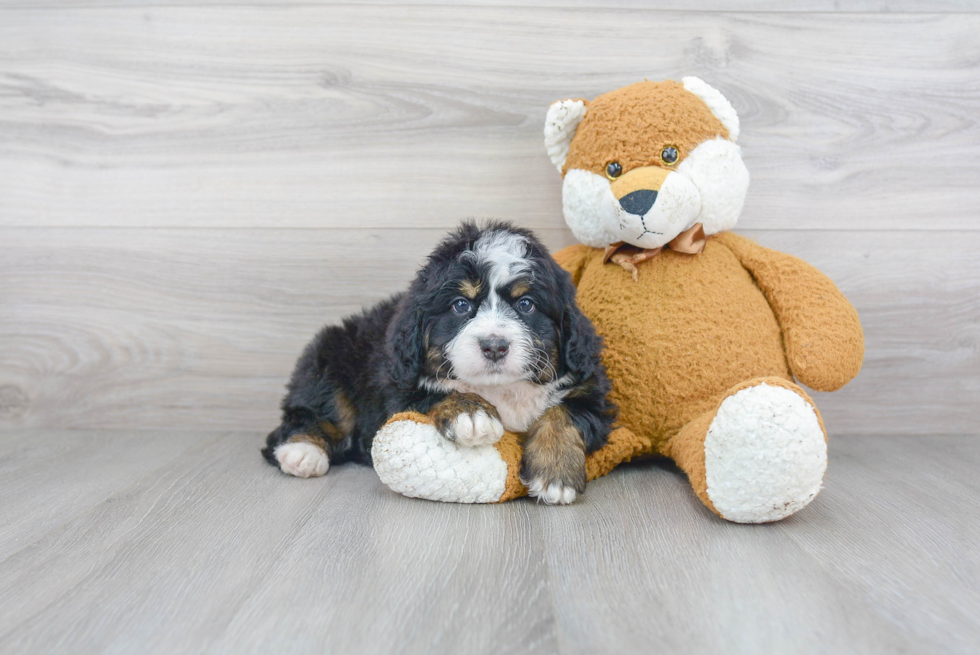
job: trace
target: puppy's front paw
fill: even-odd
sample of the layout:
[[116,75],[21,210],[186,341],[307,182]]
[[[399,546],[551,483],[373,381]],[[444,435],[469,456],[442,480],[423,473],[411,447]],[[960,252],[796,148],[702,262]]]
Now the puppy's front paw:
[[275,449],[274,454],[283,472],[298,477],[305,478],[325,475],[329,467],[329,458],[322,448],[315,444],[307,442],[290,442],[279,445]]
[[452,394],[434,407],[430,413],[437,429],[442,436],[460,445],[473,447],[496,444],[504,435],[504,428],[495,407],[476,394]]
[[576,491],[573,487],[565,486],[560,482],[554,482],[548,483],[542,476],[529,481],[527,484],[529,496],[533,497],[548,504],[569,504],[573,503],[577,495]]
[[459,414],[450,424],[449,429],[452,435],[451,439],[461,445],[472,446],[492,445],[499,441],[505,432],[500,420],[487,414],[484,410],[480,409],[472,414]]
[[571,504],[579,494],[584,493],[587,479],[584,442],[581,434],[572,422],[566,410],[559,405],[547,410],[526,435],[520,473],[521,482],[528,488],[529,495],[548,504]]
[[530,496],[551,505],[570,504],[585,490],[587,476],[586,472],[584,451],[579,449],[545,452],[526,446],[521,469],[520,479],[527,488]]

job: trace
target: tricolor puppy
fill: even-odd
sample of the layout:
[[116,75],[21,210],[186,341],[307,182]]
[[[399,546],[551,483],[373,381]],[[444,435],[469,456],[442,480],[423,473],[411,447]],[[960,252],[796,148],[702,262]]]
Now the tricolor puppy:
[[531,495],[550,503],[570,503],[586,486],[585,454],[604,445],[617,411],[606,398],[610,386],[600,359],[601,340],[576,304],[573,283],[532,233],[498,221],[481,228],[468,221],[438,245],[407,291],[337,325],[324,328],[307,347],[297,363],[282,404],[282,424],[269,435],[263,455],[287,474],[303,477],[324,475],[332,462],[354,461],[371,464],[371,440],[388,417],[409,409],[430,415],[442,436],[464,447],[495,444],[507,429],[524,435],[524,453],[521,476]]

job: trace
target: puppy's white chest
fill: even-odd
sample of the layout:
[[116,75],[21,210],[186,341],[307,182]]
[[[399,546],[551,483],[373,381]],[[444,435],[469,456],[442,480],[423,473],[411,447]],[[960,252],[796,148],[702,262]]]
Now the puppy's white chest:
[[522,381],[513,384],[494,386],[468,385],[462,382],[459,386],[459,391],[477,394],[496,407],[505,429],[515,432],[524,432],[549,408],[561,402],[568,390],[559,390],[557,383],[539,385]]

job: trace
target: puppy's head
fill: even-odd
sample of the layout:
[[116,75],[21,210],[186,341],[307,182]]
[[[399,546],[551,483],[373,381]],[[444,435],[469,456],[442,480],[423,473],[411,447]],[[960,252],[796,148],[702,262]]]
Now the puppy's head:
[[544,385],[572,372],[585,379],[598,365],[599,344],[591,325],[576,307],[570,277],[552,259],[542,244],[529,232],[498,221],[479,227],[467,221],[436,248],[410,288],[388,333],[388,348],[396,364],[396,379],[400,384],[447,390],[457,382],[483,386],[511,384],[523,380]]

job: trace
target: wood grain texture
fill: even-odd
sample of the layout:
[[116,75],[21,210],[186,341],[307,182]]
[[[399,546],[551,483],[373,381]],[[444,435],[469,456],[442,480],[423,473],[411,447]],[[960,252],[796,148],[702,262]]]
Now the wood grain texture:
[[[103,499],[38,535],[23,523],[0,522],[0,539],[23,546],[0,557],[0,652],[240,653],[244,652],[485,653],[866,653],[898,652],[973,653],[980,636],[980,488],[974,472],[980,464],[980,439],[973,437],[859,437],[832,439],[826,488],[808,509],[777,524],[746,527],[721,521],[697,502],[679,469],[657,462],[626,466],[591,484],[580,501],[569,507],[546,507],[522,500],[498,506],[467,507],[407,499],[385,489],[370,469],[353,465],[334,467],[324,479],[291,479],[260,461],[260,433],[188,432],[194,443],[164,464],[149,456],[136,479],[118,478]],[[0,443],[88,442],[97,456],[85,464],[92,477],[114,477],[112,455],[136,459],[175,437],[146,431],[108,434],[20,431],[0,434]],[[17,492],[19,482],[0,475],[0,496],[12,512],[59,510],[62,501],[49,494],[33,500]],[[50,482],[67,494],[88,489],[67,457],[49,465]]]
[[[972,472],[980,453],[976,439],[890,438],[832,439],[826,488],[808,509],[778,524],[745,527],[720,520],[699,504],[683,502],[689,486],[681,471],[647,464],[620,475],[617,494],[598,494],[592,487],[588,504],[573,506],[568,513],[541,513],[551,566],[565,573],[552,578],[557,597],[582,599],[559,607],[558,628],[574,646],[568,652],[598,652],[611,632],[625,652],[647,652],[653,643],[664,652],[792,653],[971,652],[980,636],[980,595],[972,584],[980,570],[975,551],[964,552],[980,538],[974,499],[978,491]],[[948,481],[937,489],[932,483],[941,476]],[[585,529],[585,547],[574,530]]]
[[[158,471],[148,459],[143,478],[0,562],[0,651],[7,652],[322,652],[501,652],[554,652],[553,615],[548,603],[543,556],[525,507],[452,506],[408,501],[384,488],[370,469],[357,466],[336,467],[327,477],[311,481],[287,477],[266,464],[257,452],[262,437],[255,433],[198,435],[198,445]],[[50,473],[68,472],[70,464],[63,462]],[[99,466],[89,466],[89,474],[98,476]],[[107,456],[101,468],[112,466]]]
[[[296,357],[317,329],[405,287],[422,258],[442,236],[441,230],[247,230],[5,229],[0,230],[5,246],[0,265],[0,295],[7,308],[0,329],[0,425],[44,427],[273,429],[278,420],[276,407]],[[745,231],[764,245],[802,257],[828,274],[859,309],[866,334],[867,356],[861,375],[841,392],[816,396],[831,434],[920,434],[924,430],[949,434],[974,434],[980,419],[978,333],[980,310],[980,232],[966,232],[953,241],[923,240],[924,232],[850,232],[846,241],[832,231]],[[575,241],[566,230],[544,230],[540,236],[556,249]]]
[[731,13],[599,9],[336,5],[268,7],[148,7],[63,9],[55,11],[5,9],[0,16],[0,224],[8,226],[448,227],[461,215],[506,215],[531,228],[561,228],[560,181],[544,153],[541,129],[548,104],[565,96],[588,97],[640,79],[699,75],[724,91],[741,114],[744,152],[754,180],[742,222],[744,229],[976,229],[980,202],[980,39],[980,15],[970,14]]
[[[16,438],[9,432],[0,441],[0,476],[5,482],[0,488],[0,523],[4,528],[0,535],[0,561],[38,538],[98,504],[128,485],[176,459],[201,439],[200,433],[170,432],[163,435],[156,434],[89,432],[72,433],[69,440],[63,431],[32,431],[29,439]],[[51,477],[56,469],[59,475]]]

